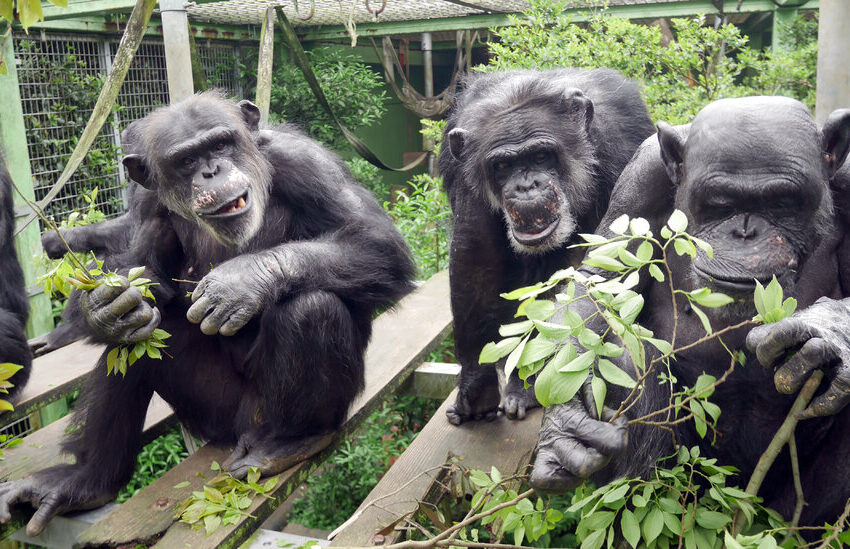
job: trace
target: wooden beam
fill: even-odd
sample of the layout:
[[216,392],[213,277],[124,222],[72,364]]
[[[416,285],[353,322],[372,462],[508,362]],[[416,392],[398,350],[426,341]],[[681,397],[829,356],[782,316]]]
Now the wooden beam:
[[[50,30],[61,32],[74,32],[104,34],[122,34],[126,25],[125,21],[117,22],[109,18],[92,16],[86,16],[73,19],[59,19],[44,21],[34,24],[29,28]],[[256,42],[259,38],[258,27],[244,26],[222,25],[189,22],[189,32],[197,39],[231,40]],[[161,21],[152,19],[146,30],[145,36],[163,36],[163,27]]]
[[273,7],[267,7],[264,19],[259,46],[256,93],[256,104],[260,111],[260,123],[265,125],[268,121],[269,115],[274,49],[274,32],[276,15]]
[[[0,75],[0,95],[3,99],[3,106],[0,110],[0,147],[3,151],[7,168],[13,181],[29,200],[34,200],[34,190],[20,94],[13,48],[13,40],[9,39],[4,42],[0,51],[7,71],[7,75]],[[34,259],[42,254],[39,225],[35,223],[27,227],[16,237],[15,242],[19,260],[24,274],[25,283],[28,287],[36,284],[36,280],[42,273]],[[31,338],[45,333],[53,329],[52,311],[49,298],[44,293],[35,293],[29,298],[30,312],[27,324],[27,336]],[[15,205],[25,205],[24,200],[13,191]]]
[[164,42],[170,102],[174,103],[193,94],[194,90],[192,75],[191,50],[189,42],[188,20],[184,0],[159,0],[163,28]]
[[[481,29],[505,26],[510,24],[509,14],[493,14],[489,15],[472,15],[461,17],[413,21],[391,21],[357,25],[357,32],[360,37],[378,36],[432,32]],[[678,1],[610,6],[606,13],[628,19],[649,19],[683,17],[717,13],[718,9],[711,0],[680,0]],[[301,27],[295,28],[302,42],[308,41],[347,38],[347,32],[342,25],[322,27]],[[734,2],[728,2],[727,14],[742,13],[772,12],[776,7],[772,0],[743,0],[739,10]],[[564,11],[575,22],[587,21],[598,8],[571,8]],[[819,0],[809,0],[797,9],[818,9]]]
[[850,65],[846,56],[850,50],[850,13],[846,0],[821,0],[822,6],[819,21],[817,75],[816,119],[819,124],[823,124],[831,112],[836,109],[850,107]]
[[[135,4],[135,0],[70,0],[67,7],[63,8],[49,3],[44,3],[42,10],[45,20],[75,19],[92,15],[97,16],[101,16],[110,14],[129,13],[133,8]],[[194,0],[194,3],[207,3],[219,0]]]
[[401,391],[405,394],[432,399],[443,400],[455,389],[457,376],[460,372],[460,365],[451,363],[423,362],[408,379]]

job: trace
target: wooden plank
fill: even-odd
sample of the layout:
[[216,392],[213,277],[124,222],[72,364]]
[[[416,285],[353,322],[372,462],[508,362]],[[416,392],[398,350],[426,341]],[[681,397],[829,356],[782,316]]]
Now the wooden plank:
[[[372,536],[399,518],[416,512],[419,501],[425,500],[432,485],[441,472],[440,467],[456,456],[464,467],[489,471],[493,465],[507,476],[526,469],[535,446],[542,415],[542,408],[531,410],[524,421],[511,421],[502,416],[491,422],[469,422],[457,427],[448,423],[445,412],[447,407],[455,401],[456,390],[447,399],[409,447],[386,474],[348,521],[332,540],[331,546],[366,547],[374,545]],[[395,531],[385,537],[385,544],[393,543],[400,533]]]
[[460,371],[460,365],[451,363],[424,362],[414,371],[413,375],[409,377],[401,391],[405,394],[426,398],[440,400],[445,400],[456,386],[456,378]]
[[[392,309],[375,319],[372,340],[366,354],[366,388],[353,404],[346,422],[328,449],[281,474],[282,481],[272,494],[273,499],[257,498],[247,511],[254,517],[247,517],[238,525],[220,528],[210,537],[181,523],[174,523],[173,514],[177,504],[202,487],[205,481],[199,474],[209,477],[212,460],[222,462],[229,454],[231,449],[206,446],[139,493],[104,520],[83,533],[78,539],[78,547],[114,546],[128,544],[155,544],[159,548],[212,547],[235,547],[248,538],[262,522],[329,454],[336,446],[374,411],[387,396],[396,391],[428,352],[442,341],[451,326],[448,275],[443,272],[436,275]],[[186,480],[191,485],[178,489],[173,487]]]
[[0,414],[0,425],[5,425],[31,413],[42,407],[63,397],[80,388],[97,361],[104,348],[100,345],[94,345],[79,341],[34,359],[30,379],[21,393],[13,411]]
[[[72,456],[63,453],[61,449],[61,441],[70,424],[71,416],[67,416],[25,437],[22,444],[14,448],[3,450],[4,458],[0,463],[0,478],[11,480],[19,479],[28,474],[55,465],[74,462]],[[169,405],[156,394],[149,405],[145,423],[146,434],[162,433],[165,428],[173,423],[173,412]],[[12,520],[0,527],[0,539],[24,526],[32,514],[32,509],[25,506],[13,508]]]

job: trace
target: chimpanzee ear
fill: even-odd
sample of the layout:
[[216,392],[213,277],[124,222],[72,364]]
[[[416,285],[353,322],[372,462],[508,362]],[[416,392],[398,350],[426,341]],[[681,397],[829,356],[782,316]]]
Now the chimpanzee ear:
[[258,131],[260,116],[260,111],[258,107],[249,100],[241,100],[238,104],[242,112],[243,118],[250,132]]
[[850,109],[839,109],[831,112],[822,129],[823,141],[822,147],[823,151],[823,159],[827,173],[827,177],[831,179],[844,163],[850,150]]
[[468,133],[469,132],[461,128],[455,128],[447,133],[450,152],[455,159],[460,160],[462,152]]
[[570,88],[564,92],[563,99],[563,103],[570,117],[574,119],[576,122],[584,124],[585,130],[589,132],[594,114],[594,109],[593,102],[580,90],[576,88]]
[[136,154],[129,154],[124,157],[122,161],[127,173],[131,179],[149,190],[154,190],[156,186],[154,180],[149,177],[149,173],[143,156]]
[[667,173],[674,185],[679,185],[683,175],[683,163],[685,139],[675,128],[664,122],[659,121],[657,124],[657,134],[661,152],[661,158]]

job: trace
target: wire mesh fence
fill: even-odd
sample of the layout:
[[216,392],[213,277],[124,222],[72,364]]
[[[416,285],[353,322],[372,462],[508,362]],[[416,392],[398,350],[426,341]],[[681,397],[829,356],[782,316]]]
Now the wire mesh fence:
[[[16,34],[14,42],[20,90],[36,199],[40,200],[59,177],[91,113],[118,46],[118,38],[44,32],[32,35]],[[146,39],[139,48],[119,95],[111,120],[106,124],[77,172],[46,210],[57,221],[74,211],[86,211],[90,205],[85,199],[96,187],[98,191],[93,206],[109,217],[120,215],[125,207],[125,179],[120,163],[120,132],[126,125],[168,102],[168,95],[164,48],[160,40]],[[218,87],[237,97],[243,96],[240,80],[240,51],[239,44],[202,40],[197,43],[199,56],[209,86]]]

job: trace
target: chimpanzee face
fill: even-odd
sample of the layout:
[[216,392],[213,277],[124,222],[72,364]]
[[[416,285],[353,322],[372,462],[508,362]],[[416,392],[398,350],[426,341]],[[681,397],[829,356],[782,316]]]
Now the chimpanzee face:
[[[194,96],[191,102],[182,102],[156,111],[140,122],[140,153],[125,156],[124,163],[133,179],[156,192],[160,200],[168,209],[206,229],[223,245],[239,246],[251,239],[260,227],[269,192],[270,166],[260,153],[252,137],[257,128],[258,113],[255,106],[248,101],[237,105],[216,100],[215,111],[203,109],[205,95]],[[231,108],[222,113],[222,104]]]

